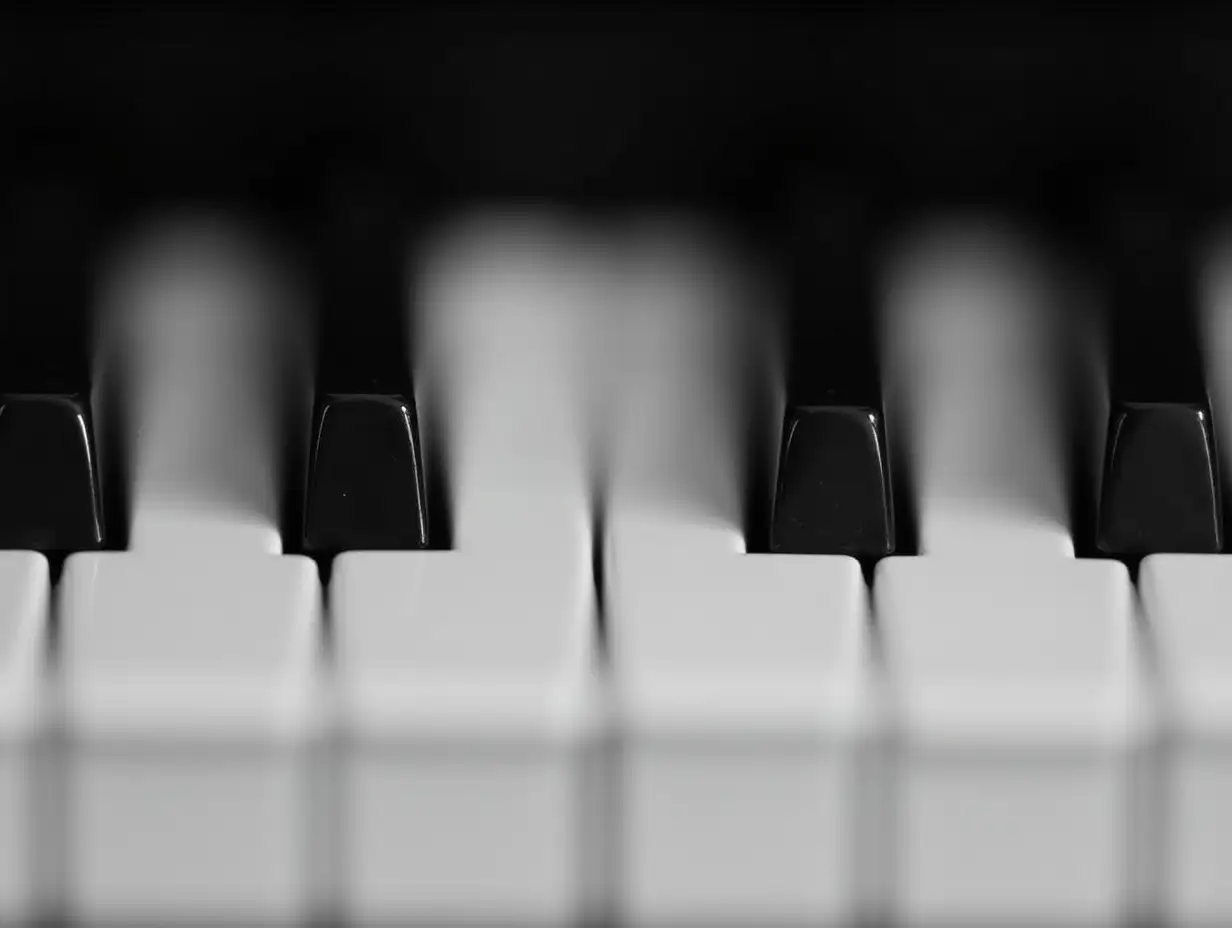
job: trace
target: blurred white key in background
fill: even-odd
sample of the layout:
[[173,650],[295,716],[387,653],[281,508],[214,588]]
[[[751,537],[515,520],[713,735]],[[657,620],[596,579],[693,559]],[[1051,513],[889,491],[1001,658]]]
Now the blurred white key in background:
[[919,551],[923,554],[1073,554],[1068,508],[1066,438],[1057,395],[1066,384],[1059,324],[1069,299],[1056,270],[1020,234],[992,222],[937,220],[915,231],[887,264],[883,326],[887,337],[883,362],[887,385],[887,420],[895,441],[908,441],[918,516]]
[[[123,433],[106,438],[125,445],[130,497],[129,547],[134,550],[180,549],[281,552],[280,507],[283,476],[283,443],[296,425],[287,418],[305,417],[312,404],[305,379],[311,328],[298,300],[293,278],[252,231],[241,224],[192,217],[151,224],[112,267],[101,312],[100,378],[121,402]],[[297,402],[288,403],[287,390],[298,391]]]

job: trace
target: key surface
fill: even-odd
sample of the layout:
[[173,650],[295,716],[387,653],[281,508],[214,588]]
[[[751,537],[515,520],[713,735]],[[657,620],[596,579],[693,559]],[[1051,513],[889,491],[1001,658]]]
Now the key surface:
[[323,304],[316,377],[316,397],[303,534],[304,549],[312,554],[361,549],[416,549],[428,544],[428,517],[406,321],[411,308],[410,245],[404,207],[395,187],[374,176],[361,174],[337,179],[321,212],[317,264],[320,271],[319,296]]
[[1156,552],[1216,552],[1223,547],[1223,524],[1219,473],[1200,342],[1197,294],[1196,233],[1191,217],[1155,206],[1127,202],[1109,216],[1102,254],[1108,281],[1111,334],[1111,403],[1098,520],[1097,547],[1106,554],[1136,556]]
[[1065,354],[1058,348],[1059,310],[1072,308],[1059,270],[1020,232],[992,220],[939,220],[913,230],[888,264],[884,313],[889,431],[908,443],[920,554],[1073,554],[1066,433],[1059,394],[1066,385]]
[[839,924],[863,911],[869,863],[863,830],[876,713],[872,701],[867,594],[859,563],[850,558],[728,554],[685,547],[640,549],[623,543],[610,561],[608,614],[613,696],[623,748],[618,758],[621,826],[620,856],[613,868],[619,914],[630,924]]
[[887,696],[897,742],[892,774],[894,823],[890,836],[898,862],[892,882],[890,915],[900,925],[1067,925],[1119,923],[1139,907],[1141,851],[1148,846],[1136,790],[1136,753],[1150,732],[1149,704],[1139,669],[1141,660],[1132,587],[1124,564],[1064,558],[986,559],[976,565],[951,557],[888,558],[877,566],[873,604],[883,637]]
[[69,806],[65,893],[68,915],[85,923],[199,923],[282,924],[306,918],[324,881],[319,866],[319,798],[314,792],[310,749],[320,725],[317,672],[322,647],[321,594],[314,562],[298,556],[275,557],[253,552],[205,556],[188,547],[184,553],[165,552],[80,554],[68,559],[61,584],[60,682],[66,742],[64,780]]
[[894,553],[896,532],[874,328],[877,294],[874,218],[870,206],[851,195],[807,196],[789,233],[794,237],[788,248],[792,316],[787,400],[769,549],[779,553],[845,554],[873,558]]
[[1162,714],[1169,732],[1161,765],[1160,872],[1161,914],[1171,925],[1213,925],[1232,917],[1232,891],[1226,878],[1226,863],[1232,829],[1232,806],[1226,786],[1232,771],[1232,629],[1227,621],[1226,603],[1232,592],[1232,572],[1222,556],[1163,554],[1143,558],[1138,579],[1144,614],[1153,641],[1160,681]]
[[104,543],[104,516],[91,403],[91,348],[90,313],[96,301],[95,282],[100,250],[101,211],[82,183],[51,173],[24,172],[7,178],[0,199],[0,513],[0,546],[60,553],[97,548]]
[[49,719],[50,704],[45,686],[50,598],[48,562],[39,553],[20,551],[0,551],[0,861],[0,920],[7,924],[29,924],[45,900],[47,873],[41,868],[47,832],[55,827],[47,792],[41,788],[45,727]]

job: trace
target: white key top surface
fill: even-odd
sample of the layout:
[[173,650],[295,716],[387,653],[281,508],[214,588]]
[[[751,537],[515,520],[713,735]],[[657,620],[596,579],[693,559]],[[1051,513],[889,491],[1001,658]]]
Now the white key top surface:
[[293,316],[296,299],[291,280],[244,227],[201,218],[155,224],[120,257],[107,282],[103,311],[102,380],[116,379],[125,409],[131,487],[129,547],[133,550],[255,551],[280,554],[279,507],[283,393],[304,377],[306,320]]
[[909,436],[917,502],[920,553],[928,554],[1073,554],[1067,511],[1065,443],[1054,392],[1063,386],[1056,321],[1066,298],[1055,272],[1018,237],[991,224],[953,222],[927,226],[906,243],[887,267],[883,326],[886,332],[887,414],[894,432]]
[[313,858],[320,807],[308,758],[321,721],[317,675],[322,639],[319,583],[314,563],[298,557],[102,553],[73,555],[67,563],[61,585],[61,679],[67,747],[65,776],[70,810],[66,899],[70,914],[86,923],[219,920],[258,924],[306,918],[322,879]]
[[1232,600],[1232,572],[1224,555],[1153,555],[1142,560],[1138,583],[1144,612],[1153,639],[1169,735],[1163,766],[1161,836],[1162,915],[1169,925],[1215,925],[1232,920],[1232,888],[1227,877],[1227,863],[1232,852],[1232,799],[1227,786],[1232,780],[1232,630],[1229,626],[1227,603]]
[[1135,752],[1149,732],[1150,712],[1141,680],[1133,592],[1125,568],[1116,562],[1042,558],[971,563],[949,558],[891,558],[878,565],[873,600],[883,638],[890,710],[900,742],[893,774],[895,826],[891,836],[897,857],[891,912],[900,923],[925,925],[1004,924],[1112,924],[1139,904],[1133,871],[1141,845],[1134,770]]
[[867,746],[874,728],[867,596],[858,563],[843,557],[744,556],[686,549],[639,551],[625,548],[609,563],[609,614],[614,696],[624,746],[620,756],[621,857],[616,867],[618,912],[630,924],[844,924],[861,909],[867,869],[865,836],[859,832],[870,774]]
[[474,923],[575,924],[597,905],[597,835],[590,823],[601,811],[597,785],[597,622],[591,554],[592,406],[602,342],[594,327],[605,306],[608,261],[583,231],[541,216],[475,217],[445,230],[420,255],[416,277],[417,399],[425,413],[425,456],[439,455],[448,465],[454,550],[437,552],[350,552],[336,560],[330,597],[337,644],[336,696],[343,742],[340,781],[342,843],[347,849],[339,881],[341,912],[355,923]]
[[4,551],[0,553],[0,924],[21,924],[32,919],[41,900],[43,874],[39,866],[46,829],[54,827],[46,792],[39,788],[43,727],[48,718],[44,679],[47,651],[49,589],[47,561],[35,552]]

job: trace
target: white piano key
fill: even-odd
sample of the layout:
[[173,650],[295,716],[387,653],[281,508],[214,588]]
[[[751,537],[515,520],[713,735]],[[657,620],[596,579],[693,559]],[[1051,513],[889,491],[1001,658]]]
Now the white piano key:
[[42,868],[44,835],[39,831],[54,826],[44,813],[48,811],[48,793],[40,787],[48,708],[44,684],[49,613],[48,565],[42,555],[33,552],[0,551],[0,924],[31,924],[44,899],[46,873]]
[[751,417],[782,414],[755,406],[761,398],[782,399],[769,320],[771,295],[750,260],[702,225],[663,221],[629,225],[612,315],[623,350],[612,375],[604,567],[613,703],[622,743],[617,791],[621,801],[614,893],[616,917],[633,926],[693,924],[845,924],[866,908],[865,836],[859,829],[872,757],[867,749],[876,725],[868,688],[869,654],[866,592],[858,562],[844,557],[746,556],[743,512]]
[[920,552],[926,554],[1074,554],[1067,509],[1067,451],[1057,392],[1066,386],[1058,330],[1059,312],[1070,298],[1057,271],[1008,230],[973,222],[936,223],[916,233],[887,265],[883,325],[886,333],[887,417],[893,434],[908,437],[914,474]]
[[899,739],[893,778],[895,864],[890,917],[902,925],[1112,925],[1139,913],[1143,840],[1139,753],[1151,731],[1150,703],[1142,680],[1133,591],[1125,568],[1116,562],[1051,559],[985,561],[977,565],[949,558],[891,558],[878,565],[873,599],[883,637],[890,713]]
[[103,309],[102,380],[115,379],[124,409],[125,431],[118,439],[127,447],[130,488],[129,548],[140,551],[179,550],[280,553],[281,463],[286,410],[284,390],[299,388],[304,414],[311,402],[303,385],[306,360],[306,318],[294,315],[297,299],[292,280],[244,226],[201,218],[155,223],[124,252],[108,279]]
[[594,772],[599,705],[595,674],[595,604],[589,557],[559,558],[514,551],[346,553],[336,560],[330,601],[337,635],[338,712],[346,743],[341,785],[344,858],[340,894],[343,916],[362,924],[576,924],[596,902],[588,875],[597,836],[585,826],[596,802]]
[[1223,556],[1156,555],[1143,559],[1139,575],[1139,588],[1144,612],[1153,640],[1163,698],[1162,710],[1168,729],[1162,783],[1161,918],[1171,926],[1206,926],[1232,921],[1232,887],[1229,883],[1227,862],[1232,851],[1232,801],[1227,784],[1232,781],[1232,631],[1227,620],[1226,604],[1232,594],[1232,572]]
[[749,258],[704,225],[667,217],[630,224],[619,254],[618,275],[611,290],[611,375],[608,381],[610,428],[606,474],[609,513],[627,527],[639,526],[640,545],[658,537],[664,546],[687,545],[690,550],[745,551],[743,532],[748,433],[751,416],[764,412],[751,404],[772,360],[773,344],[764,325],[771,297]]
[[61,584],[61,692],[66,743],[64,759],[68,820],[65,902],[69,916],[81,924],[292,923],[310,915],[323,879],[317,854],[321,808],[311,757],[321,724],[317,678],[321,644],[320,588],[313,562],[297,557],[108,553],[76,554],[68,560]]
[[864,812],[870,811],[871,745],[877,715],[872,697],[867,595],[858,562],[844,557],[744,556],[678,548],[669,551],[625,548],[611,561],[609,615],[615,709],[624,746],[620,756],[621,836],[617,894],[618,914],[629,925],[847,924],[866,908],[868,862]]
[[347,849],[338,879],[342,917],[356,924],[575,924],[598,909],[598,760],[597,616],[592,565],[592,404],[602,343],[594,324],[604,308],[610,261],[585,232],[539,217],[506,215],[472,219],[445,230],[420,254],[415,296],[417,402],[425,413],[425,456],[442,458],[448,468],[452,508],[452,552],[346,552],[335,562],[329,602],[336,635],[336,707],[342,736],[340,842]]
[[589,522],[593,415],[591,405],[602,344],[597,324],[602,317],[607,271],[598,244],[589,242],[585,230],[543,217],[512,214],[473,217],[439,233],[418,256],[412,320],[418,349],[416,359],[417,393],[421,406],[439,416],[439,447],[427,451],[446,460],[452,498],[453,546],[467,550],[551,543],[565,537],[571,547],[583,543],[579,532]]

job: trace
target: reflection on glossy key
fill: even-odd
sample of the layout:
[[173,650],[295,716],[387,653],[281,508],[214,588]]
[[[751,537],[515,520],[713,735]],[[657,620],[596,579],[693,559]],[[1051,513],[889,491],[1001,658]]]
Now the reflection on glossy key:
[[786,553],[844,554],[874,559],[894,552],[897,540],[875,333],[880,288],[877,284],[877,233],[869,206],[836,194],[806,201],[807,215],[794,227],[790,261],[792,312],[787,403],[769,550]]
[[100,209],[83,185],[66,178],[19,175],[0,180],[0,367],[0,545],[60,553],[98,548],[104,541],[104,519],[91,402],[91,341],[88,320],[96,302],[95,281],[102,236]]
[[131,499],[130,549],[141,550],[176,548],[247,550],[275,553],[282,550],[281,521],[284,391],[299,383],[304,406],[308,401],[303,382],[305,320],[295,315],[295,291],[273,255],[242,226],[201,220],[155,224],[128,249],[110,281],[103,322],[110,375],[121,378]]
[[317,354],[314,421],[309,453],[303,539],[305,551],[326,555],[345,550],[425,547],[428,542],[428,523],[421,449],[407,334],[411,306],[410,255],[406,216],[396,186],[379,177],[360,172],[337,179],[320,216],[315,261],[322,325]]
[[1106,554],[1133,556],[1159,552],[1216,552],[1223,547],[1223,514],[1213,431],[1199,337],[1196,223],[1179,210],[1125,201],[1109,218],[1101,249],[1111,321],[1111,408],[1100,500],[1097,545]]
[[888,341],[885,369],[891,381],[890,429],[910,440],[920,553],[1073,553],[1068,500],[1066,442],[1056,394],[1066,383],[1057,341],[1057,321],[1068,297],[1053,270],[1024,240],[992,224],[967,223],[936,224],[921,231],[903,250],[890,270],[885,325]]

